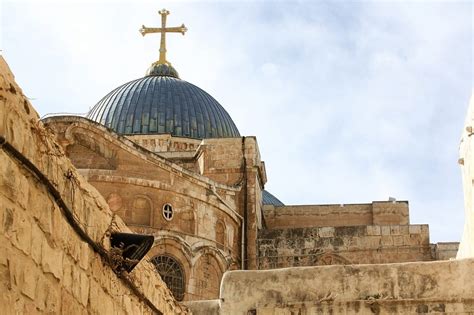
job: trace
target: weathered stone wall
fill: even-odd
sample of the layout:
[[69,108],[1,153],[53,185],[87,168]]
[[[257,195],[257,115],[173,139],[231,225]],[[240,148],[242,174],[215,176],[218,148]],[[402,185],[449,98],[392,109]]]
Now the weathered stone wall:
[[267,269],[297,266],[306,266],[340,264],[371,264],[435,260],[429,241],[429,232],[428,225],[371,225],[367,226],[325,227],[260,230],[258,240],[258,269]]
[[[445,314],[473,314],[474,307],[474,259],[448,261],[374,265],[357,265],[290,268],[264,271],[233,271],[225,274],[221,285],[220,304],[220,314],[231,315],[310,314],[413,314],[422,313]],[[188,304],[195,315],[208,314],[201,308]],[[208,302],[209,306],[214,305]]]
[[457,253],[459,248],[459,242],[438,242],[437,244],[433,244],[431,245],[433,249],[432,251],[435,260],[448,260],[456,258]]
[[[14,81],[6,63],[0,57],[0,135],[5,141],[0,147],[0,291],[1,314],[153,314],[153,308],[165,314],[187,313],[186,309],[177,304],[146,256],[130,274],[122,273],[120,277],[111,268],[109,235],[115,231],[130,231],[119,217],[113,215],[104,199],[76,170],[61,148],[39,122],[39,117]],[[35,167],[44,177],[34,175]]]
[[465,226],[457,258],[474,257],[474,201],[473,203],[474,193],[473,187],[474,179],[474,144],[473,140],[474,126],[474,93],[471,98],[465,123],[462,133],[460,148],[460,156],[459,163],[461,167],[464,192]]
[[375,201],[369,204],[352,204],[330,205],[306,205],[276,206],[264,206],[264,215],[267,228],[317,227],[332,226],[382,225],[405,225],[409,224],[409,207],[407,201],[387,202]]
[[141,146],[152,152],[159,153],[175,153],[192,152],[194,153],[201,143],[201,140],[194,139],[181,137],[174,137],[168,134],[163,134],[159,135],[130,135],[126,137]]

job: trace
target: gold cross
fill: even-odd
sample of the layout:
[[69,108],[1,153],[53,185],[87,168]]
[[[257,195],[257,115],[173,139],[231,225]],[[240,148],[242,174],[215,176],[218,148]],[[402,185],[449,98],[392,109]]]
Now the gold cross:
[[167,32],[176,33],[181,33],[184,35],[187,30],[184,24],[178,27],[166,27],[166,20],[167,16],[170,12],[163,8],[159,13],[161,16],[161,28],[148,28],[143,25],[139,32],[144,36],[149,33],[161,33],[161,39],[159,52],[160,52],[159,60],[155,64],[164,64],[171,65],[166,59],[166,42],[165,38]]

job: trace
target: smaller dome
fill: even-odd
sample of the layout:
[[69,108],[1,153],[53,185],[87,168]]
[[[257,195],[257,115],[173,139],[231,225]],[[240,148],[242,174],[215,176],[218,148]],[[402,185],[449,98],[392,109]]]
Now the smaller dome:
[[179,79],[179,75],[175,68],[170,65],[172,64],[154,63],[147,69],[146,76],[165,76],[177,78]]
[[262,197],[263,205],[283,206],[285,205],[277,198],[269,192],[265,190],[263,190],[262,193]]

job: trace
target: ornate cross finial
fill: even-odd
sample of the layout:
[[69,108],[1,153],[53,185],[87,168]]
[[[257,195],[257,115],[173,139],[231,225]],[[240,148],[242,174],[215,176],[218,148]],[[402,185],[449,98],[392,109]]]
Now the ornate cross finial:
[[148,28],[143,25],[139,32],[144,36],[149,33],[161,33],[161,39],[159,53],[160,51],[159,60],[154,64],[164,64],[171,65],[166,59],[166,32],[175,33],[181,33],[184,35],[187,30],[184,24],[178,27],[166,27],[166,22],[167,16],[170,12],[163,8],[159,13],[161,16],[161,28]]

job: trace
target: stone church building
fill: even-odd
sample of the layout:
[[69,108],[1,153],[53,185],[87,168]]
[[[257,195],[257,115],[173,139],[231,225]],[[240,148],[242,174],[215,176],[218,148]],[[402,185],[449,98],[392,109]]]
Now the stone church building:
[[474,314],[474,252],[472,194],[472,126],[474,122],[474,97],[471,105],[462,140],[461,159],[466,198],[466,226],[459,254],[458,243],[430,244],[428,225],[409,223],[409,202],[393,200],[356,204],[314,205],[286,205],[264,188],[274,170],[266,170],[256,137],[240,135],[237,124],[218,101],[197,86],[182,79],[166,57],[166,32],[186,33],[186,26],[166,27],[168,11],[161,10],[162,23],[160,28],[141,27],[140,33],[161,33],[160,57],[142,77],[123,84],[107,94],[84,116],[50,115],[41,120],[15,80],[5,61],[0,56],[0,254],[0,304],[5,314],[234,314],[242,315],[299,314]]
[[226,271],[238,269],[269,269],[285,267],[342,264],[363,264],[426,261],[455,257],[457,243],[430,244],[428,225],[410,225],[408,202],[395,200],[362,204],[334,205],[285,205],[265,189],[267,171],[255,136],[243,136],[223,106],[209,94],[195,85],[180,78],[177,71],[166,59],[165,36],[167,32],[186,32],[186,27],[166,28],[166,18],[169,12],[162,9],[162,28],[141,28],[141,34],[161,32],[160,58],[150,66],[143,77],[127,82],[108,93],[84,116],[50,116],[42,121],[51,130],[76,168],[105,198],[111,210],[123,220],[136,233],[154,235],[155,242],[148,255],[177,300],[204,300],[218,298],[221,278]]

